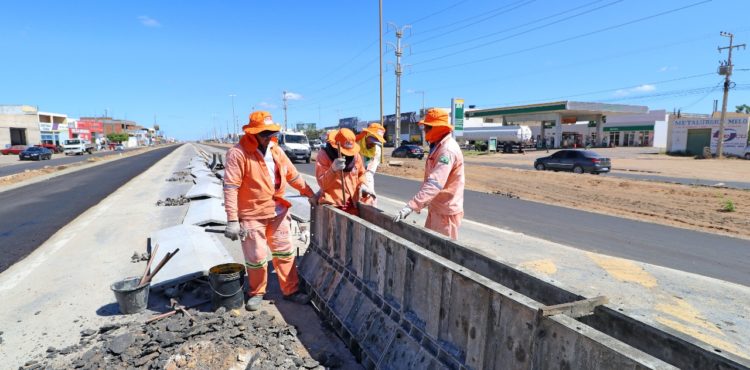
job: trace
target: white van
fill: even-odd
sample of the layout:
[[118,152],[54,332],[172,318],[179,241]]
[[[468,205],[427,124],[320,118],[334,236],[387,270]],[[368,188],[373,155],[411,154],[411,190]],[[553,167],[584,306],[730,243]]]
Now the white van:
[[308,139],[304,133],[300,132],[287,131],[285,132],[281,131],[278,136],[279,144],[291,161],[299,160],[303,160],[307,163],[310,163],[311,152]]

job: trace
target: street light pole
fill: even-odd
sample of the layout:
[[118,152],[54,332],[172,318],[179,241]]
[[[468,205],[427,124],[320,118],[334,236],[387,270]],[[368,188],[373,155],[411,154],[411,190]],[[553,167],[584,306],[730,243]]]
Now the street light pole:
[[237,122],[235,112],[234,99],[236,95],[237,94],[230,94],[229,96],[231,97],[232,105],[232,120],[234,129],[234,133],[232,134],[232,138],[234,138],[236,134],[237,136],[238,131]]

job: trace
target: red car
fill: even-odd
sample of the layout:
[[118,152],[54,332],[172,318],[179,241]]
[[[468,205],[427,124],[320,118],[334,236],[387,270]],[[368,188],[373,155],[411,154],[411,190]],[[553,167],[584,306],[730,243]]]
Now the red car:
[[38,144],[34,146],[46,148],[50,150],[54,153],[58,153],[62,152],[61,147],[58,146],[54,144],[45,143],[41,144]]
[[27,146],[23,145],[12,145],[14,146],[0,150],[0,152],[4,155],[13,154],[17,155],[27,149]]

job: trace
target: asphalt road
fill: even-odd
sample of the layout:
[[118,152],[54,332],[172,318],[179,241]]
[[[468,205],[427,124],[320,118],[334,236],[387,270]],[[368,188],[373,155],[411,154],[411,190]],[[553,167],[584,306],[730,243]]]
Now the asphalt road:
[[[501,196],[466,190],[465,195],[465,218],[481,223],[506,229],[580,249],[648,263],[715,278],[743,285],[750,286],[750,241],[746,240],[643,222],[534,202],[507,198]],[[406,201],[418,191],[420,182],[384,175],[376,175],[376,191],[380,196]],[[303,173],[314,175],[314,164],[296,164],[297,168]]]
[[[678,184],[691,185],[714,186],[718,184],[729,188],[750,190],[750,182],[725,181],[705,179],[671,177],[654,175],[615,171],[608,173],[604,173],[598,176],[622,178],[635,180],[639,180],[674,183]],[[529,170],[535,170],[532,164],[525,165],[501,163],[481,162],[466,162],[470,164],[493,167],[504,168],[515,168]]]
[[31,253],[51,236],[79,215],[98,203],[103,199],[133,178],[149,168],[155,163],[176,149],[175,145],[91,167],[57,177],[0,193],[0,268],[0,273]]
[[[90,155],[86,154],[80,155],[63,156],[49,160],[39,161],[20,161],[16,164],[0,167],[0,177],[11,175],[29,170],[40,169],[46,166],[56,166],[69,164],[87,160],[90,156],[101,157],[112,155],[115,155],[136,149],[127,149],[124,151],[103,151],[95,152]],[[13,155],[14,157],[18,157],[17,155]]]

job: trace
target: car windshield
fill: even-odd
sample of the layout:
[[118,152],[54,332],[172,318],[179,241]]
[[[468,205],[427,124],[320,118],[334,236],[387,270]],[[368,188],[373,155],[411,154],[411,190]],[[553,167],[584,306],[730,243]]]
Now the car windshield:
[[308,142],[306,136],[300,135],[290,135],[286,134],[288,135],[284,135],[285,143],[303,144],[307,144]]
[[65,143],[67,145],[76,145],[81,143],[80,140],[66,140]]
[[33,151],[34,152],[38,151],[42,151],[42,148],[40,147],[31,147],[25,150],[31,152]]

